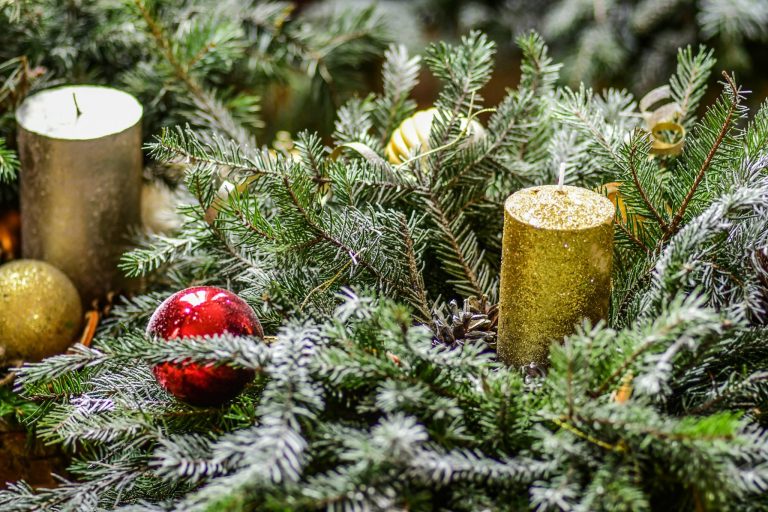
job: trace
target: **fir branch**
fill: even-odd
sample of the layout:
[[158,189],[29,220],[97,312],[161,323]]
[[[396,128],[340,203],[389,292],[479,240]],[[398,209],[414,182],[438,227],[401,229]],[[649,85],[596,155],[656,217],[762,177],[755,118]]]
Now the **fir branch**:
[[[655,264],[650,285],[639,300],[642,316],[654,314],[666,298],[670,298],[680,291],[706,286],[710,301],[725,305],[737,318],[745,314],[749,307],[749,294],[742,300],[727,287],[713,285],[710,272],[712,260],[716,261],[719,253],[731,245],[740,251],[752,253],[755,242],[753,237],[765,237],[765,204],[760,198],[768,189],[762,175],[755,182],[746,184],[722,196],[705,211],[686,225],[671,239]],[[748,257],[741,273],[754,272]]]
[[375,266],[366,257],[362,251],[356,251],[340,239],[325,230],[318,224],[304,207],[298,197],[293,185],[289,180],[287,176],[283,176],[282,182],[295,208],[305,223],[317,237],[338,249],[341,254],[345,254],[355,266],[359,265],[374,276],[379,281],[393,287],[406,295],[407,291],[400,284],[390,279],[383,270]]
[[[439,199],[431,191],[428,196],[430,209],[434,214],[437,227],[444,236],[446,253],[455,263],[456,268],[447,265],[447,270],[452,273],[457,280],[457,284],[476,297],[483,297],[485,293],[474,268],[469,263],[469,257],[465,251],[466,248],[471,252],[477,251],[471,238],[459,237],[454,229],[458,227],[460,231],[465,228],[462,221],[461,214],[453,221],[449,221]],[[459,240],[466,240],[463,244]]]
[[762,382],[768,381],[768,372],[763,372],[759,371],[751,374],[735,385],[730,385],[720,393],[717,394],[707,401],[693,408],[689,409],[689,413],[695,415],[700,415],[718,406],[725,401],[734,396],[744,392],[744,390]]
[[189,434],[166,438],[161,438],[153,454],[153,458],[150,464],[161,478],[165,478],[172,481],[177,481],[181,480],[193,484],[215,477],[224,473],[224,468],[222,464],[211,459],[211,439],[206,436]]
[[706,90],[706,84],[712,68],[716,61],[713,56],[713,51],[700,46],[695,56],[691,53],[693,49],[689,46],[678,51],[678,58],[677,71],[670,79],[670,87],[674,101],[680,106],[681,123],[688,128],[694,119],[698,105]]
[[182,82],[195,101],[215,127],[223,132],[230,138],[239,142],[244,145],[255,146],[254,141],[232,118],[230,114],[211,93],[205,90],[191,74],[189,63],[184,64],[177,57],[174,51],[172,42],[166,35],[159,21],[154,17],[150,7],[145,0],[132,0],[141,17],[147,26],[162,56],[170,66],[176,78]]
[[621,231],[633,244],[644,251],[648,255],[652,255],[652,250],[639,238],[634,234],[631,228],[629,228],[622,223],[616,223],[615,225],[617,229]]
[[384,95],[377,100],[374,115],[377,119],[381,135],[380,140],[381,145],[386,144],[391,134],[404,117],[415,107],[415,103],[408,99],[408,95],[416,84],[421,62],[420,56],[410,57],[405,45],[391,45],[384,54],[385,61],[382,67],[383,87]]
[[62,483],[56,488],[33,491],[31,487],[25,483],[13,484],[6,491],[0,491],[0,511],[7,512],[50,510],[64,511],[75,510],[96,510],[109,504],[100,502],[100,496],[107,491],[118,497],[112,504],[118,501],[121,494],[130,492],[144,472],[141,461],[126,455],[121,459],[108,462],[96,463],[91,467],[94,478],[87,482],[71,482],[62,479]]
[[118,338],[97,340],[92,348],[77,344],[72,347],[69,353],[51,357],[39,363],[28,363],[19,370],[17,386],[31,386],[87,368],[107,364],[119,365],[136,361],[137,354],[141,354],[141,360],[149,364],[155,364],[168,361],[175,362],[214,362],[218,364],[232,363],[238,366],[258,370],[269,360],[269,349],[262,343],[246,338],[226,334],[196,338],[192,337],[175,340],[157,341],[137,332],[124,333]]
[[419,316],[422,321],[427,321],[431,316],[431,311],[427,302],[427,298],[422,276],[421,267],[417,261],[416,256],[414,239],[411,234],[412,230],[408,224],[404,216],[399,216],[401,233],[405,242],[405,251],[410,279],[410,284]]
[[703,179],[724,139],[732,127],[731,123],[735,114],[736,114],[742,98],[741,91],[737,87],[731,76],[724,72],[722,73],[729,91],[727,95],[728,101],[727,113],[717,136],[714,142],[701,165],[689,190],[679,207],[672,218],[660,241],[661,244],[667,241],[670,237],[676,233],[680,223],[683,219],[689,203],[695,194],[699,185]]
[[525,91],[534,94],[544,94],[550,91],[559,77],[559,72],[562,67],[561,63],[553,63],[544,40],[536,31],[531,31],[526,34],[521,34],[515,38],[515,43],[521,50],[523,54],[521,65],[521,77],[518,89],[522,92]]
[[[434,119],[430,136],[430,148],[442,147],[449,143],[451,136],[450,128],[458,125],[459,116],[462,111],[470,110],[479,98],[478,92],[490,78],[492,67],[492,59],[496,45],[480,32],[473,32],[461,39],[461,44],[454,49],[445,44],[436,44],[429,47],[425,60],[436,77],[446,81],[446,87],[437,102],[439,110]],[[443,160],[446,152],[440,151],[430,159],[433,182],[437,179],[438,173],[443,167]]]
[[762,154],[766,154],[766,149],[768,146],[768,101],[764,101],[760,108],[756,113],[747,126],[744,136],[746,147],[745,157],[751,160],[757,160]]
[[577,92],[567,88],[561,103],[556,106],[555,115],[576,129],[588,135],[598,144],[604,154],[614,163],[620,160],[612,141],[608,138],[609,130],[601,113],[592,107],[593,93],[591,89],[587,89],[582,85]]
[[323,404],[319,388],[309,377],[308,367],[315,356],[318,332],[310,327],[294,326],[283,330],[271,348],[273,357],[266,370],[273,378],[263,392],[262,402],[257,411],[260,418],[260,425],[222,437],[211,446],[213,460],[232,471],[230,475],[220,478],[214,483],[204,488],[190,499],[192,503],[216,502],[241,487],[256,486],[261,482],[271,482],[280,486],[298,480],[303,466],[307,444],[301,433],[301,425],[314,419],[317,410],[321,409]]
[[[513,150],[512,143],[526,139],[526,133],[535,128],[533,123],[520,122],[531,115],[539,105],[534,101],[534,96],[526,90],[522,90],[518,93],[510,92],[496,111],[490,121],[490,126],[493,131],[493,139],[491,143],[483,146],[480,152],[467,161],[459,171],[454,174],[446,184],[446,188],[452,188],[460,185],[462,181],[470,174],[478,174],[478,169],[482,169],[485,160],[496,158],[507,149]],[[521,143],[518,151],[521,161],[525,151],[524,143]]]
[[128,277],[138,277],[149,273],[156,270],[173,257],[182,254],[187,254],[191,252],[195,245],[195,241],[190,238],[173,238],[157,234],[152,236],[152,243],[146,248],[135,249],[123,255],[118,266]]
[[[527,483],[542,475],[546,470],[547,464],[525,459],[521,460],[508,459],[501,461],[490,459],[482,454],[469,451],[457,451],[445,453],[436,452],[428,449],[424,449],[410,458],[409,476],[433,483],[440,487],[445,486],[457,485],[463,482],[474,482],[501,487],[516,487],[521,483]],[[389,418],[389,422],[395,421],[399,418]]]
[[[316,137],[302,136],[299,157],[275,156],[191,130],[166,131],[151,149],[158,158],[187,168],[183,185],[198,204],[180,208],[187,220],[177,233],[138,254],[135,267],[167,265],[159,284],[176,288],[212,280],[228,284],[253,304],[276,340],[269,346],[256,339],[229,336],[161,341],[143,335],[144,322],[165,294],[142,295],[119,306],[94,343],[20,369],[20,391],[41,404],[27,421],[42,439],[78,449],[70,470],[75,480],[39,493],[21,484],[0,492],[1,510],[315,509],[330,508],[490,510],[503,509],[645,510],[651,507],[759,510],[767,483],[768,433],[760,424],[768,397],[763,252],[768,235],[763,112],[743,132],[736,128],[739,90],[727,83],[725,96],[686,137],[686,151],[680,158],[647,160],[648,138],[623,139],[637,125],[632,96],[615,90],[599,96],[554,87],[555,70],[539,37],[527,36],[524,84],[507,96],[491,118],[483,138],[465,141],[464,115],[470,122],[481,88],[490,74],[490,43],[474,34],[458,47],[435,45],[431,65],[446,82],[433,130],[434,139],[460,142],[433,146],[428,155],[395,169],[382,162],[380,136],[413,107],[407,96],[416,73],[415,62],[400,50],[390,55],[397,94],[352,101],[339,117],[336,140],[366,145],[375,156],[328,151]],[[551,348],[547,374],[507,367],[493,359],[497,308],[484,300],[436,306],[428,328],[428,297],[494,291],[501,240],[500,202],[518,185],[547,182],[561,161],[568,163],[570,182],[621,181],[627,209],[646,220],[647,237],[661,238],[676,215],[665,215],[666,204],[681,205],[695,186],[674,232],[658,250],[634,251],[619,247],[612,303],[619,305],[610,324],[587,325]],[[378,44],[372,40],[341,41],[338,26],[314,37],[290,26],[284,6],[266,5],[244,11],[236,1],[225,1],[214,12],[247,23],[249,49],[261,44],[284,51],[263,66],[313,61],[312,48],[329,48],[323,59],[336,87],[346,78],[334,72],[334,58],[354,60]],[[164,362],[222,364],[254,370],[258,378],[236,400],[220,407],[194,408],[174,399],[155,382],[150,366]],[[227,37],[207,23],[180,24],[177,40],[166,35],[179,64],[192,63],[189,73],[212,68],[217,81],[239,43],[219,54],[209,43]],[[703,62],[678,73],[681,95],[693,110]],[[632,222],[617,231],[628,243],[645,244],[645,231],[631,240]],[[254,77],[257,53],[231,73]],[[235,187],[225,200],[216,193],[222,179]],[[218,210],[211,227],[201,216],[210,204]],[[368,20],[348,19],[353,37]]]
[[635,187],[642,199],[645,205],[655,218],[662,230],[666,231],[668,227],[666,222],[651,202],[643,186],[640,181],[636,164],[639,151],[641,159],[648,154],[649,140],[648,136],[644,137],[635,131],[634,140],[640,139],[639,143],[631,141],[629,145],[629,152],[627,160]]
[[750,39],[759,39],[768,37],[768,6],[760,2],[728,2],[721,0],[704,0],[701,5],[701,10],[698,14],[697,19],[705,36],[711,37],[720,33],[729,41],[737,41],[743,37]]
[[244,154],[242,146],[230,141],[225,141],[215,135],[208,141],[204,141],[188,126],[180,127],[171,128],[164,128],[154,142],[147,144],[150,155],[159,160],[171,162],[204,164],[234,170],[248,176],[252,175],[257,176],[266,172],[259,158]]

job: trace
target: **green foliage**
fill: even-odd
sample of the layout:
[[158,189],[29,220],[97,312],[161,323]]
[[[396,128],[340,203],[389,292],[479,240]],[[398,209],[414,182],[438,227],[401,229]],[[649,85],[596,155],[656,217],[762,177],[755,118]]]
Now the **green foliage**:
[[[411,91],[416,84],[420,67],[420,58],[416,56],[410,57],[404,45],[396,46],[392,45],[385,53],[385,61],[382,68],[383,90],[382,95],[376,100],[372,114],[379,130],[379,143],[383,145],[387,142],[392,132],[397,128],[404,118],[415,109],[416,103],[408,97]],[[350,142],[351,140],[344,140],[338,130],[335,134],[335,139],[340,142]],[[368,131],[363,127],[357,127],[347,132],[351,133]],[[339,118],[338,129],[343,125],[343,120]],[[343,115],[343,109],[339,117]]]
[[523,0],[495,3],[469,2],[449,3],[425,0],[420,9],[449,11],[463,29],[479,28],[497,34],[497,40],[511,39],[511,35],[532,29],[540,31],[551,44],[555,56],[564,62],[564,77],[572,87],[582,82],[595,87],[618,83],[638,94],[650,89],[674,70],[672,59],[678,48],[703,44],[713,47],[718,58],[729,69],[737,69],[740,75],[746,73],[755,78],[765,76],[759,61],[768,39],[768,4],[762,0],[705,0],[697,2],[685,0]]
[[711,51],[707,51],[702,46],[694,57],[691,48],[687,47],[679,53],[677,71],[670,79],[670,89],[672,93],[672,98],[680,107],[682,124],[690,129],[691,121],[695,119],[698,106],[705,91],[705,87],[711,68],[716,64]]
[[0,426],[3,423],[22,423],[28,417],[32,416],[37,410],[37,405],[18,396],[9,386],[0,387]]
[[14,181],[19,165],[18,159],[14,151],[11,150],[6,147],[4,138],[0,138],[0,183],[8,183]]
[[[247,2],[198,0],[190,2],[88,0],[73,2],[43,0],[0,3],[0,61],[5,69],[23,59],[24,69],[7,80],[0,95],[0,104],[11,110],[30,90],[62,83],[102,83],[120,87],[136,95],[145,106],[145,127],[148,134],[156,133],[162,127],[186,122],[200,129],[216,131],[243,144],[254,145],[256,135],[262,135],[265,128],[261,107],[266,97],[291,91],[283,108],[299,111],[308,101],[315,105],[315,114],[303,122],[328,131],[335,108],[363,86],[361,69],[379,58],[388,40],[387,29],[374,8],[296,15],[294,5],[286,2]],[[7,181],[9,165],[0,165],[0,176]],[[9,92],[14,93],[11,106],[4,100]],[[12,124],[2,131],[12,136]],[[275,131],[272,127],[265,135],[271,137]],[[276,111],[267,113],[274,119]]]
[[[556,88],[558,70],[539,35],[529,34],[517,38],[524,55],[521,84],[493,108],[480,137],[469,137],[467,127],[485,107],[481,91],[491,76],[494,44],[475,31],[456,45],[435,44],[423,59],[443,84],[428,145],[397,166],[383,157],[388,134],[415,109],[408,95],[419,73],[419,62],[400,47],[390,47],[384,67],[384,94],[353,99],[340,109],[332,149],[309,131],[297,134],[295,155],[281,148],[273,152],[189,126],[164,129],[149,147],[152,158],[183,169],[190,202],[181,206],[182,226],[171,235],[147,235],[141,247],[123,257],[124,271],[153,278],[152,293],[116,304],[111,321],[101,327],[94,345],[23,367],[17,382],[22,395],[42,405],[29,421],[44,440],[71,448],[73,481],[38,493],[21,482],[0,493],[0,510],[526,510],[765,510],[768,479],[766,304],[768,273],[762,255],[768,241],[768,123],[765,106],[744,126],[743,93],[728,74],[720,97],[699,119],[694,112],[713,62],[707,51],[680,51],[678,71],[670,83],[690,128],[682,155],[654,156],[630,92]],[[586,324],[551,348],[548,368],[509,368],[496,361],[493,348],[503,200],[518,187],[551,182],[563,163],[569,183],[590,187],[619,180],[628,214],[617,214],[614,284],[610,319],[597,325]],[[270,336],[269,343],[230,335],[159,343],[141,334],[147,317],[166,292],[193,283],[225,285],[252,303]],[[237,399],[220,407],[194,408],[171,398],[154,380],[149,368],[159,362],[188,360],[252,368],[259,376]]]

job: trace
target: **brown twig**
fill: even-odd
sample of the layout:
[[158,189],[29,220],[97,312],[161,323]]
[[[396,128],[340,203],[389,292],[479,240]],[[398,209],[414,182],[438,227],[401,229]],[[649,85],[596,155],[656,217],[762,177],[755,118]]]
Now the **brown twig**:
[[680,206],[659,242],[660,245],[665,242],[676,233],[680,223],[684,216],[688,206],[710,166],[717,151],[721,145],[731,126],[731,122],[736,109],[740,102],[739,92],[736,85],[731,77],[726,72],[722,72],[733,95],[733,98],[728,109],[728,113],[715,142],[708,153],[697,174],[693,184]]
[[630,150],[629,159],[630,170],[636,187],[642,199],[647,207],[658,221],[663,231],[666,231],[668,227],[666,222],[653,205],[646,193],[640,182],[636,166],[635,165],[634,158],[637,151],[637,145],[633,144]]
[[630,240],[641,248],[649,255],[653,252],[637,237],[623,224],[620,222],[615,222],[616,226],[618,226],[621,231],[625,233],[625,234]]
[[721,402],[738,390],[749,383],[755,382],[759,382],[768,380],[768,374],[764,375],[761,375],[755,378],[748,378],[743,382],[731,389],[707,401],[695,408],[687,412],[690,414],[697,415],[705,412]]
[[86,325],[80,339],[80,344],[90,348],[101,316],[97,308],[86,312],[85,315]]
[[411,284],[415,297],[418,302],[417,304],[422,320],[427,321],[430,319],[430,309],[427,302],[427,299],[420,273],[419,272],[414,247],[414,242],[406,221],[402,214],[399,218],[401,226],[401,231],[403,234],[406,245],[406,253],[408,261],[408,267]]
[[469,282],[473,290],[474,295],[481,297],[485,295],[474,271],[467,262],[461,249],[457,239],[450,227],[450,223],[434,195],[433,191],[429,191],[429,198],[432,208],[437,215],[438,219],[438,226],[446,237],[451,248],[456,256],[465,276]]

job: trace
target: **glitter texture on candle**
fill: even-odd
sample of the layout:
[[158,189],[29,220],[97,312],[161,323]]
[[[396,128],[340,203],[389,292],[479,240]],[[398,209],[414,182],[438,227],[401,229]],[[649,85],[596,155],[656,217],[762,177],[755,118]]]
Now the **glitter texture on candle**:
[[520,190],[505,201],[505,221],[503,239],[498,350],[500,359],[508,364],[517,366],[530,363],[545,364],[550,343],[574,332],[575,326],[587,318],[595,322],[607,316],[610,293],[610,279],[612,262],[614,206],[607,198],[586,189],[569,186],[543,186]]

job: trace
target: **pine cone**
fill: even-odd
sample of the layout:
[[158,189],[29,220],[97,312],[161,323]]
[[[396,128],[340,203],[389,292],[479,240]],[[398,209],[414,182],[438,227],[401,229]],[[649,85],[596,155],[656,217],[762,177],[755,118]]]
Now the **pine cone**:
[[454,299],[447,306],[449,310],[447,316],[443,306],[433,308],[432,328],[435,334],[433,345],[444,345],[454,348],[464,344],[481,342],[486,344],[489,350],[495,351],[498,316],[498,306],[489,304],[485,298],[479,300],[473,297],[462,302],[464,307],[460,308]]

